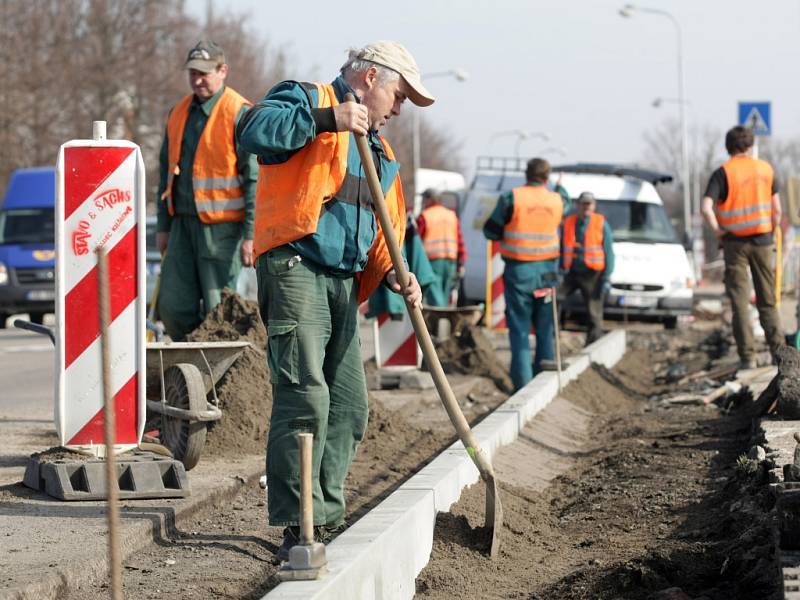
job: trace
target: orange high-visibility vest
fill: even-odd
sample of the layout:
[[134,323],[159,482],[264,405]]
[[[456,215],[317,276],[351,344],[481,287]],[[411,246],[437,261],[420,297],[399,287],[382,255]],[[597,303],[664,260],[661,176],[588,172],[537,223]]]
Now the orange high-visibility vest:
[[[193,162],[192,181],[195,204],[199,220],[207,224],[243,221],[245,204],[244,192],[237,167],[237,156],[234,141],[234,123],[242,107],[251,103],[231,88],[227,87],[211,111],[197,146]],[[174,205],[172,197],[172,186],[175,176],[180,174],[179,163],[184,130],[193,96],[188,94],[171,112],[167,125],[168,151],[168,181],[161,199],[167,202],[170,215],[174,215]]]
[[[583,253],[583,260],[587,267],[596,271],[603,271],[605,267],[605,254],[603,246],[603,238],[605,218],[601,214],[591,213],[589,222],[584,230],[584,238],[582,247]],[[563,265],[566,270],[570,269],[577,255],[577,249],[580,244],[576,238],[577,215],[572,214],[565,219],[563,230]]]
[[[316,232],[323,204],[333,198],[340,189],[345,179],[351,131],[321,133],[282,164],[260,164],[257,184],[254,245],[254,251],[257,256],[272,249],[297,240]],[[359,284],[359,302],[365,301],[393,266],[379,222],[376,238],[368,254],[367,264],[364,271],[356,274]],[[399,174],[384,197],[398,241],[402,245],[404,239],[406,222],[404,199]],[[318,92],[318,108],[327,108],[339,104],[331,84],[315,84]],[[384,138],[379,138],[389,159],[395,160],[392,149]]]
[[773,228],[772,220],[773,170],[767,162],[747,156],[734,156],[723,165],[728,185],[728,195],[724,202],[715,206],[715,214],[721,229],[735,236],[748,236],[772,232]]
[[423,242],[426,253],[429,259],[445,259],[456,260],[458,255],[458,217],[454,211],[438,203],[422,211],[425,227]]
[[527,185],[513,189],[513,200],[514,206],[511,220],[505,225],[503,239],[500,244],[500,254],[505,257],[521,261],[538,261],[556,258],[560,255],[558,229],[563,213],[563,206],[560,194],[547,190],[544,185],[538,186]]

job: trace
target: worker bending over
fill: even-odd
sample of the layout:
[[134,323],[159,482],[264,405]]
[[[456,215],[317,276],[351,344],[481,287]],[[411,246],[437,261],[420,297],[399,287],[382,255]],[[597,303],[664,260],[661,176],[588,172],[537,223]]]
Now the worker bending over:
[[[344,482],[356,449],[365,434],[368,413],[366,384],[358,332],[358,307],[382,282],[398,293],[401,289],[377,220],[354,135],[366,134],[394,228],[401,244],[407,222],[398,164],[387,141],[377,131],[398,114],[406,98],[419,106],[428,106],[435,100],[421,83],[419,70],[410,53],[399,43],[382,41],[352,50],[339,75],[331,84],[285,81],[276,85],[243,119],[238,130],[242,146],[259,157],[255,242],[259,305],[268,333],[268,358],[273,394],[273,406],[267,447],[268,523],[284,527],[284,540],[276,556],[283,561],[299,536],[299,462],[296,433],[313,432],[313,513],[317,540],[325,542],[343,526],[345,514]],[[411,305],[421,306],[421,291],[414,275],[402,293]],[[355,94],[356,102],[344,102],[347,93]]]

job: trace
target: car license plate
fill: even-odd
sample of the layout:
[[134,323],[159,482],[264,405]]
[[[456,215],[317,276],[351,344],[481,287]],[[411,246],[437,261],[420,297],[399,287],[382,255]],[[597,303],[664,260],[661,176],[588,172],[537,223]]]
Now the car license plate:
[[54,290],[42,289],[44,290],[32,290],[27,293],[27,299],[34,301],[47,301],[54,300],[55,293]]
[[632,295],[621,296],[619,302],[621,306],[624,306],[640,308],[648,308],[657,306],[658,299],[653,297]]

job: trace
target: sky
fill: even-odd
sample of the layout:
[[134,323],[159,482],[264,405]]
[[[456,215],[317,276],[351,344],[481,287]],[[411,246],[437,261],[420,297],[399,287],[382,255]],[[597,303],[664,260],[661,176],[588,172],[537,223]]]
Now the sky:
[[[437,97],[436,103],[422,113],[434,126],[443,128],[459,141],[468,176],[479,154],[514,156],[516,148],[525,158],[542,153],[553,162],[641,162],[645,152],[644,134],[678,115],[678,50],[676,28],[667,17],[639,12],[626,19],[618,14],[625,0],[410,0],[387,2],[236,0],[212,0],[215,13],[227,10],[252,14],[251,26],[273,45],[285,46],[296,61],[292,78],[300,80],[331,81],[346,57],[347,48],[386,38],[401,42],[412,52],[424,76],[463,68],[470,76],[464,83],[450,76],[426,78],[425,84]],[[711,127],[722,132],[737,123],[737,101],[771,101],[773,135],[779,139],[800,137],[800,0],[651,0],[637,5],[669,12],[679,24],[682,40],[688,127]],[[523,139],[515,134],[497,135],[509,131],[546,132],[551,140]],[[188,0],[189,9],[203,16],[207,0]],[[656,97],[673,99],[653,108]],[[402,113],[414,110],[407,101]]]

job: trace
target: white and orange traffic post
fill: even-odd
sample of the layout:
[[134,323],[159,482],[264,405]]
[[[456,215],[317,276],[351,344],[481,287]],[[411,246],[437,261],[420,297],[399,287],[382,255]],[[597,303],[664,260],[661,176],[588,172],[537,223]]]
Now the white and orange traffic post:
[[486,300],[485,305],[486,311],[484,319],[485,326],[491,330],[506,331],[507,327],[505,313],[505,303],[503,278],[504,264],[499,250],[500,246],[499,242],[488,240],[486,250]]
[[382,313],[377,316],[373,326],[376,364],[378,368],[385,367],[409,367],[420,368],[422,360],[422,354],[409,316],[405,311],[400,320],[393,320],[388,313]]
[[110,385],[115,407],[115,454],[139,446],[145,423],[145,184],[144,165],[139,147],[130,141],[105,139],[105,122],[94,122],[94,139],[69,141],[60,147],[57,164],[56,242],[56,400],[55,423],[62,446],[105,457],[100,327],[98,304],[98,275],[96,251],[100,247],[107,253],[110,299],[109,345],[112,351],[110,358]]

